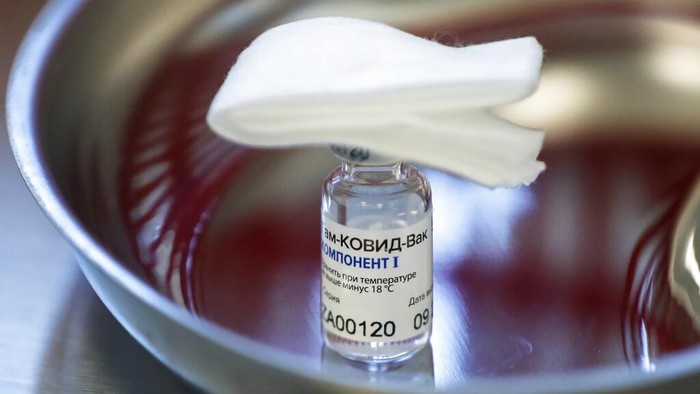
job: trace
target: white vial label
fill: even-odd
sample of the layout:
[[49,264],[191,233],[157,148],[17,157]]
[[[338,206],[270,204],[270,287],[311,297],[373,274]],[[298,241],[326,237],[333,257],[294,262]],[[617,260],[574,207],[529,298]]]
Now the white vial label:
[[430,329],[432,317],[432,286],[433,280],[432,265],[432,215],[430,211],[420,222],[403,228],[387,230],[368,230],[351,228],[333,221],[327,216],[323,216],[322,243],[322,325],[331,333],[350,340],[366,342],[390,342],[406,340],[424,333]]

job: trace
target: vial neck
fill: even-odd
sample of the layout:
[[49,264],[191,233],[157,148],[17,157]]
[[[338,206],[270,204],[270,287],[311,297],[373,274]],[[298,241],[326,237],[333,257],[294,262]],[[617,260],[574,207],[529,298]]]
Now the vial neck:
[[369,182],[382,182],[392,180],[399,180],[405,178],[406,167],[402,161],[384,164],[361,164],[343,160],[341,166],[343,172],[346,177],[352,179],[360,179]]

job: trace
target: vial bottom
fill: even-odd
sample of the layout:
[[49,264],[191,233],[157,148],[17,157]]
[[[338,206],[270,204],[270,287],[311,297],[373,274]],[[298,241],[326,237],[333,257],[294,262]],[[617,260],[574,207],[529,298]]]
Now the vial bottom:
[[380,368],[401,362],[408,359],[428,344],[430,338],[431,330],[429,329],[424,333],[408,339],[400,341],[387,342],[387,341],[378,342],[352,340],[341,337],[324,330],[323,332],[325,345],[345,358],[355,362],[363,363],[372,367]]

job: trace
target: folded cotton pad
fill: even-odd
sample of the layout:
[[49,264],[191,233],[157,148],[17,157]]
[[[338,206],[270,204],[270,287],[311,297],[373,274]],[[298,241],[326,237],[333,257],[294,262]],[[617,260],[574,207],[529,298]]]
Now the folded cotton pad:
[[319,144],[335,144],[364,147],[374,154],[403,159],[454,172],[489,187],[530,184],[544,168],[544,163],[536,160],[543,141],[543,132],[526,129],[491,114],[489,108],[517,101],[531,94],[537,87],[542,59],[542,48],[534,38],[528,37],[463,47],[451,47],[412,35],[380,23],[350,18],[326,17],[299,21],[272,28],[258,37],[241,53],[211,105],[206,119],[213,130],[224,137],[242,144],[270,147],[280,147]]

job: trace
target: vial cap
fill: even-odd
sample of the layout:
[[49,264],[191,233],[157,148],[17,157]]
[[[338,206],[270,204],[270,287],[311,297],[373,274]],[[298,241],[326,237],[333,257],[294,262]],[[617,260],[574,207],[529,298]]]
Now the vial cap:
[[402,161],[402,159],[377,153],[365,147],[331,144],[330,147],[331,152],[337,157],[344,161],[360,164],[375,165],[386,165]]

